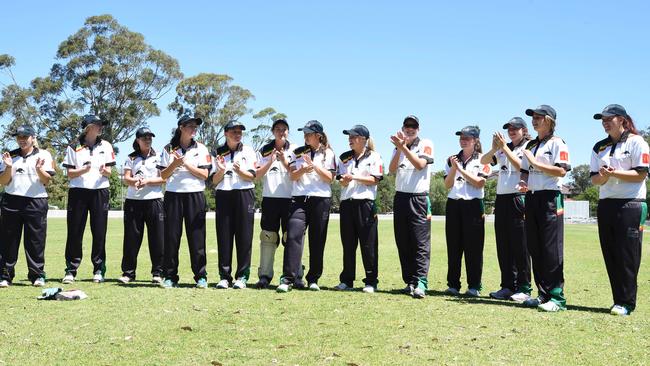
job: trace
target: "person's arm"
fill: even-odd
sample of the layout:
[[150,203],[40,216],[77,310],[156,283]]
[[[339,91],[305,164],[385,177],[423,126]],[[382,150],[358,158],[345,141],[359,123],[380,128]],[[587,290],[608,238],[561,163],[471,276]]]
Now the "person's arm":
[[255,170],[250,170],[242,169],[239,163],[235,163],[234,165],[233,163],[233,171],[237,174],[238,174],[241,179],[248,182],[252,182],[255,178]]
[[179,156],[175,153],[172,153],[171,156],[172,160],[167,167],[164,167],[160,172],[162,179],[167,180],[172,174],[173,176],[174,171],[182,165],[183,165],[183,158]]
[[447,189],[451,189],[453,186],[456,178],[455,178],[458,167],[458,164],[456,156],[452,156],[448,158],[447,163],[445,166],[446,174],[444,178],[445,186]]
[[501,135],[497,132],[493,134],[491,149],[481,156],[480,161],[481,164],[492,164],[494,161],[494,157],[495,153],[499,150],[500,146],[499,142],[500,144],[499,136]]
[[477,176],[473,174],[459,166],[460,167],[457,167],[458,172],[461,174],[466,181],[468,183],[476,188],[483,188],[485,184],[486,180],[484,177]]
[[[40,182],[46,187],[51,181],[52,177],[54,174],[54,166],[53,161],[43,158],[38,158],[36,164],[36,172]],[[51,170],[47,170],[47,164]]]
[[67,175],[69,179],[73,179],[79,177],[84,174],[85,174],[91,170],[91,164],[89,163],[84,165],[80,168],[71,168],[69,167],[65,170],[67,170]]
[[128,186],[135,186],[137,181],[140,179],[138,179],[133,177],[132,174],[132,170],[129,168],[125,167],[123,171],[123,179],[124,183]]
[[262,179],[262,178],[268,171],[276,159],[276,155],[277,156],[275,151],[273,151],[267,158],[261,156],[263,155],[259,154],[258,155],[258,163],[263,162],[258,167],[256,171],[256,176],[258,179]]
[[13,161],[9,153],[5,152],[2,156],[4,169],[0,174],[0,185],[4,185],[5,186],[7,185],[11,182],[12,178],[12,167]]
[[399,150],[395,149],[389,164],[389,174],[393,174],[397,171],[399,162],[400,154]]
[[550,176],[560,177],[564,177],[567,172],[564,168],[560,166],[547,164],[539,162],[535,157],[531,151],[526,149],[522,151],[524,155],[528,159],[529,165],[534,167],[535,169],[540,171]]
[[398,147],[408,160],[409,160],[416,170],[421,170],[427,167],[428,163],[426,159],[424,158],[419,157],[416,153],[407,148],[406,145],[401,145]]

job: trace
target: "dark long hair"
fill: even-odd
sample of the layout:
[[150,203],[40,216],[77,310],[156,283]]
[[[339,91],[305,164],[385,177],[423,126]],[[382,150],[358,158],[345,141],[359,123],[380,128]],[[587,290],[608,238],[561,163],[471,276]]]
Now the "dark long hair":
[[181,135],[180,126],[174,130],[174,133],[170,141],[170,145],[173,147],[176,146],[180,146],[180,141]]
[[635,126],[635,124],[631,116],[627,115],[629,116],[621,116],[623,119],[623,125],[624,129],[635,135],[639,135],[639,133]]

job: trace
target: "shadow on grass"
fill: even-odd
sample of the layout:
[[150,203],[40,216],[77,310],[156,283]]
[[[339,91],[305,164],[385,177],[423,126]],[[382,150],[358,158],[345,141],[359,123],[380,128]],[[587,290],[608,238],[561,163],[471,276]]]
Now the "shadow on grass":
[[[521,304],[512,301],[500,300],[485,298],[478,298],[470,297],[461,296],[448,299],[447,301],[462,303],[479,304],[502,306],[510,307],[527,308]],[[567,305],[567,310],[572,311],[578,311],[596,313],[603,313],[607,314],[611,311],[606,308],[598,308],[585,306],[575,305]]]

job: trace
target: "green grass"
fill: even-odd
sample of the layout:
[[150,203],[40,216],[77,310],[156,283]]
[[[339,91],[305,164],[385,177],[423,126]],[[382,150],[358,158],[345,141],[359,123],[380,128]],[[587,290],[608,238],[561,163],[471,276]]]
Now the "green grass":
[[[561,313],[548,314],[485,298],[469,299],[444,296],[446,265],[443,222],[434,222],[429,296],[422,301],[390,292],[403,287],[390,221],[380,222],[380,292],[370,295],[357,291],[343,293],[325,290],[318,293],[297,290],[283,295],[270,290],[194,290],[186,245],[181,248],[181,283],[187,286],[177,289],[163,290],[148,283],[150,266],[146,245],[140,250],[138,282],[123,287],[113,280],[120,275],[122,224],[118,219],[109,221],[107,282],[99,285],[90,282],[91,272],[89,234],[87,229],[84,259],[75,288],[83,289],[89,296],[87,300],[70,302],[36,301],[39,290],[29,286],[22,250],[14,286],[0,291],[0,306],[3,310],[0,320],[0,364],[90,364],[95,365],[172,364],[195,365],[274,365],[482,364],[640,364],[648,362],[647,355],[650,344],[650,277],[647,263],[642,263],[639,281],[638,307],[632,316],[623,319],[606,313],[612,301],[595,225],[567,225],[565,235],[565,289],[570,310]],[[64,267],[65,220],[50,218],[46,259],[50,286],[59,286]],[[341,265],[341,251],[337,220],[330,225],[326,254],[325,272],[319,284],[325,287],[336,286]],[[492,224],[486,224],[484,293],[497,289],[499,278]],[[217,260],[214,221],[208,220],[208,262],[211,286],[215,283]],[[258,246],[256,242],[253,257],[255,283]],[[281,250],[276,258],[276,275],[281,271]],[[357,279],[363,274],[359,257]]]

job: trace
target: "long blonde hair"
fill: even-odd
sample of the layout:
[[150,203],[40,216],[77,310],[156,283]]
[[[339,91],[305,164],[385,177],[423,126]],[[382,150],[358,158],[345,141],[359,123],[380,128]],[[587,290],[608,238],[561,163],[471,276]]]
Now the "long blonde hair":
[[375,151],[375,145],[374,140],[370,137],[369,136],[366,140],[366,148],[370,151]]

